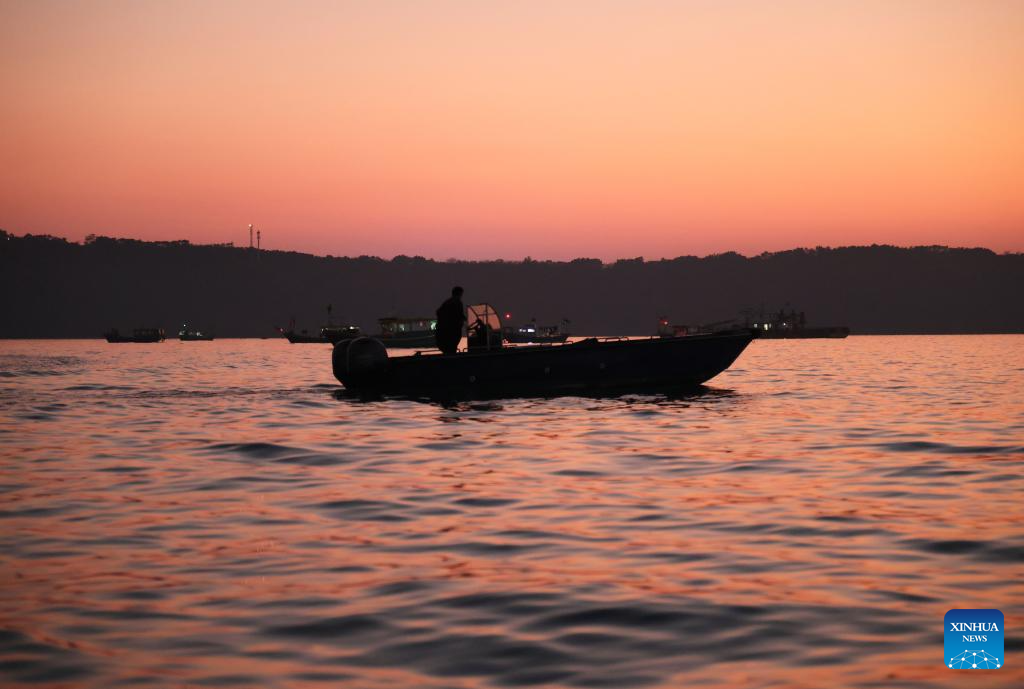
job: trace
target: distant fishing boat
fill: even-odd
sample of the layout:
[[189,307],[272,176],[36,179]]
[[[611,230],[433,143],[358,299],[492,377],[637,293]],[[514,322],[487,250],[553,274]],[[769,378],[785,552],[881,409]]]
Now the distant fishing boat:
[[728,368],[752,340],[753,332],[746,329],[696,336],[634,339],[616,338],[589,338],[569,344],[516,347],[502,347],[500,318],[493,308],[485,304],[469,307],[468,351],[454,354],[430,353],[390,357],[381,339],[362,337],[338,343],[332,352],[333,375],[352,393],[434,397],[482,397],[562,395],[595,391],[619,391],[684,388],[700,385]]
[[[660,317],[658,323],[656,334],[659,337],[670,337],[689,336],[703,334],[711,334],[725,330],[736,329],[739,327],[734,319],[719,321],[706,324],[695,325],[679,324],[673,324],[665,317]],[[744,329],[750,329],[750,326],[745,326]]]
[[104,334],[105,339],[109,343],[155,343],[162,342],[165,338],[165,331],[161,328],[138,328],[134,329],[131,335],[121,334],[117,328],[114,328]]
[[753,322],[751,326],[754,330],[758,339],[817,339],[821,338],[840,339],[848,337],[851,330],[845,326],[808,326],[804,312],[787,311],[780,309],[778,313],[767,317],[763,315]]
[[189,329],[186,323],[182,327],[178,334],[180,341],[210,341],[214,340],[214,336],[209,333],[205,333],[197,329]]
[[316,343],[321,344],[334,344],[342,340],[358,337],[361,333],[360,327],[352,325],[343,326],[323,326],[317,334],[310,334],[306,329],[298,332],[294,330],[280,331],[292,344]]
[[437,322],[436,318],[416,317],[409,318],[399,317],[378,318],[380,332],[376,337],[386,348],[436,348],[436,343],[435,331]]
[[360,327],[353,325],[329,325],[321,328],[320,335],[328,341],[333,344],[346,339],[352,339],[361,335]]
[[328,323],[321,327],[318,334],[310,334],[307,330],[295,331],[295,318],[290,319],[289,328],[285,330],[278,327],[278,331],[288,339],[290,343],[295,344],[317,343],[322,344],[334,344],[342,340],[358,337],[362,332],[357,325],[334,325],[331,318],[333,308],[331,304],[327,305]]
[[308,330],[304,330],[297,332],[293,330],[281,330],[282,334],[286,337],[289,342],[293,344],[304,344],[308,343],[313,344],[317,343],[322,344],[326,344],[330,342],[320,334],[309,334]]
[[568,319],[563,319],[561,325],[538,326],[534,318],[529,324],[518,326],[503,326],[502,333],[504,340],[509,343],[522,344],[564,343],[571,334],[562,331],[562,325],[568,325]]

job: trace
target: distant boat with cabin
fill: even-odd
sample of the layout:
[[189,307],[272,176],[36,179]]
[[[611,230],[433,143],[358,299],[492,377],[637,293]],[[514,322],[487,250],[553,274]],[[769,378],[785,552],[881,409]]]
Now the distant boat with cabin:
[[419,317],[385,317],[377,320],[381,331],[376,337],[386,348],[436,348],[436,332],[437,318]]
[[117,328],[112,328],[103,335],[108,343],[158,343],[164,341],[165,337],[165,331],[161,328],[137,328],[133,330],[131,334],[121,334]]
[[829,326],[808,326],[804,312],[787,311],[781,308],[778,312],[767,317],[762,313],[760,317],[750,322],[748,317],[748,324],[754,329],[756,339],[842,339],[848,337],[850,333],[849,327],[833,325]]
[[328,321],[326,325],[322,326],[317,334],[311,334],[305,329],[296,332],[294,317],[290,319],[288,330],[280,328],[276,329],[293,344],[335,344],[341,340],[350,339],[360,336],[361,331],[358,326],[349,324],[335,325],[332,320],[333,307],[329,304],[326,308],[328,316]]
[[732,319],[697,325],[677,324],[672,324],[667,317],[659,317],[656,336],[661,337],[675,337],[710,334],[723,331],[738,329],[740,326]]
[[569,320],[564,318],[560,325],[549,325],[545,326],[537,325],[536,319],[532,319],[530,323],[519,326],[503,326],[502,331],[503,338],[506,342],[514,344],[540,344],[565,343],[571,334],[563,330],[563,326],[568,326]]
[[182,328],[178,334],[180,341],[214,341],[214,335],[208,332],[204,332],[198,329],[190,329],[187,324],[183,324]]
[[322,326],[317,334],[312,334],[305,330],[297,331],[293,329],[279,331],[293,344],[334,344],[342,340],[358,337],[361,333],[360,327],[353,325],[334,326]]

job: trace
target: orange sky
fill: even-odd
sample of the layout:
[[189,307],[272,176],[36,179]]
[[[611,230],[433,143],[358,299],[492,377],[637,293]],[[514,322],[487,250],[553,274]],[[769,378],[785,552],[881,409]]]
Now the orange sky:
[[660,257],[734,250],[749,253],[802,246],[878,243],[987,246],[999,250],[1024,251],[1024,1],[862,0],[851,2],[732,0],[481,2],[475,0],[274,2],[208,0],[73,2],[0,0],[0,227],[14,233],[50,233],[79,239],[90,233],[146,238],[245,243],[250,221],[263,230],[265,247],[326,253],[478,258]]

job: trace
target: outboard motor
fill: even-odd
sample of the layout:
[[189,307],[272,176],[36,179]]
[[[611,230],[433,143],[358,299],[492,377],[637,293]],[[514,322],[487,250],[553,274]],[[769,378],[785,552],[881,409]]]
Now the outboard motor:
[[371,387],[385,375],[387,369],[388,357],[386,348],[378,339],[364,336],[349,340],[341,340],[335,345],[332,355],[332,366],[335,377],[348,388],[353,389]]

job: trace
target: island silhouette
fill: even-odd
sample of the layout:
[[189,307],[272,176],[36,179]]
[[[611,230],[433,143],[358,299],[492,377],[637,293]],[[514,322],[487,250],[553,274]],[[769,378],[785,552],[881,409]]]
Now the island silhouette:
[[158,242],[91,236],[81,243],[47,235],[16,235],[0,230],[0,338],[99,337],[110,328],[157,327],[172,329],[186,321],[217,330],[218,337],[271,337],[292,318],[298,326],[315,331],[324,323],[326,305],[333,305],[334,321],[359,325],[364,333],[375,334],[379,317],[430,315],[455,283],[465,286],[467,301],[488,301],[509,315],[508,323],[557,322],[569,317],[575,335],[651,335],[663,316],[675,323],[707,323],[785,308],[805,312],[809,324],[843,324],[855,334],[966,333],[1024,333],[1024,253],[998,253],[982,248],[860,246],[787,250],[747,257],[733,252],[658,260],[624,259],[609,263],[590,258],[561,261],[442,261],[402,255],[389,260],[371,256],[341,257],[180,241]]

